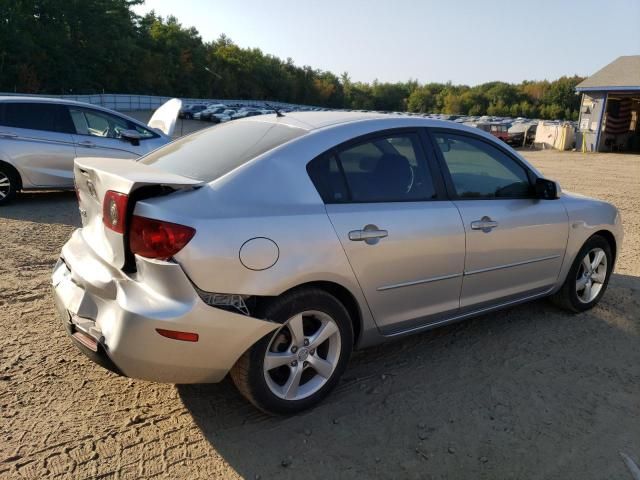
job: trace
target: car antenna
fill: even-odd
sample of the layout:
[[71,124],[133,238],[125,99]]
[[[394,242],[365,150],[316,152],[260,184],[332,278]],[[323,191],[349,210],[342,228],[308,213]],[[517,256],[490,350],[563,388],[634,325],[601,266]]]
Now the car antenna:
[[277,117],[284,117],[284,114],[280,112],[279,108],[276,107],[271,105],[268,103],[264,102],[264,105],[271,109],[275,111]]

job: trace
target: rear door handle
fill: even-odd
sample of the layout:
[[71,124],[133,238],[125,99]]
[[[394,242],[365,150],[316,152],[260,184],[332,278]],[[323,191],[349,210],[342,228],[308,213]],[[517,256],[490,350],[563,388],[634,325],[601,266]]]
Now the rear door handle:
[[12,138],[17,138],[18,136],[17,134],[9,132],[0,132],[0,137],[5,138],[11,139]]
[[494,221],[488,216],[483,216],[480,220],[472,221],[471,224],[471,230],[481,230],[486,233],[490,232],[494,228],[498,227],[498,222]]
[[378,243],[379,239],[384,238],[388,236],[388,230],[378,229],[376,225],[369,224],[361,230],[354,230],[349,232],[348,236],[351,241],[363,241],[368,244],[371,245]]
[[94,143],[90,141],[83,141],[79,142],[79,145],[84,147],[91,148],[95,147],[96,146],[95,143]]

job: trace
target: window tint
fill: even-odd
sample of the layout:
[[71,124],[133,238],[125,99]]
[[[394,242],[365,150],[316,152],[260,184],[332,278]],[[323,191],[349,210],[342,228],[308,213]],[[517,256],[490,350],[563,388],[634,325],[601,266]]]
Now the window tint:
[[27,102],[23,103],[15,102],[0,103],[0,124],[9,127],[38,130],[66,133],[72,133],[73,127],[69,118],[67,110],[65,106],[52,103],[41,103]]
[[290,127],[286,125],[260,121],[234,121],[199,131],[175,141],[153,152],[139,161],[145,164],[149,164],[161,169],[184,176],[208,182],[225,174],[256,157],[306,133],[303,129]]
[[74,107],[69,107],[70,114],[77,134],[111,138],[121,138],[121,131],[129,129],[138,131],[142,136],[147,138],[155,136],[152,132],[122,118],[100,111]]
[[308,164],[307,169],[308,173],[319,193],[325,203],[340,203],[347,202],[349,198],[347,188],[337,158],[331,154],[327,154],[316,159]]
[[526,169],[505,153],[485,142],[468,137],[450,134],[435,133],[434,137],[442,153],[452,179],[457,195],[464,198],[508,198],[529,197],[533,193]]
[[430,173],[425,160],[422,156],[418,138],[415,134],[398,134],[379,137],[345,148],[333,155],[320,156],[308,165],[308,172],[325,203],[362,202],[382,202],[417,201],[435,198],[435,191]]

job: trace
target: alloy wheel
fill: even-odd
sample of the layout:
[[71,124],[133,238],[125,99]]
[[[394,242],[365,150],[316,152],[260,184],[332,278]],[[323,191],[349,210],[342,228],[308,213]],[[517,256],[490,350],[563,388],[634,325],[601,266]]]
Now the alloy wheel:
[[594,248],[587,253],[582,260],[577,272],[576,285],[576,291],[579,301],[583,303],[590,303],[598,296],[604,285],[607,273],[607,257],[605,251],[600,248]]
[[305,311],[290,318],[274,335],[265,354],[263,370],[266,382],[272,393],[278,397],[287,400],[299,400],[314,394],[324,386],[331,377],[339,361],[341,348],[341,335],[336,322],[327,313],[316,311]]
[[10,179],[5,173],[1,172],[0,173],[0,200],[2,200],[8,196],[10,194],[11,190],[11,183]]

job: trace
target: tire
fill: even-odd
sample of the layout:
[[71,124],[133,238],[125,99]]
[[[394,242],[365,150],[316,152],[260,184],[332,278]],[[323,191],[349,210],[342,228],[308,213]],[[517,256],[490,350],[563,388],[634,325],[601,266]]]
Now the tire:
[[10,203],[15,197],[20,187],[20,179],[13,170],[2,164],[0,164],[0,206]]
[[[560,290],[551,297],[554,304],[570,312],[578,313],[591,309],[599,302],[606,290],[613,267],[614,261],[610,243],[600,235],[592,235],[579,251],[568,273],[565,281]],[[601,255],[600,251],[604,256],[604,264],[600,261],[597,267],[593,269],[596,259],[596,255]],[[591,269],[587,268],[586,261],[587,255],[589,255],[589,262]],[[590,288],[587,293],[586,287]],[[581,288],[584,283],[585,287]]]
[[[282,324],[280,328],[264,337],[243,354],[231,370],[231,378],[241,394],[262,411],[271,414],[292,414],[313,407],[323,400],[337,384],[347,365],[353,347],[353,333],[351,320],[345,306],[326,291],[316,288],[302,288],[285,294],[266,305],[260,316]],[[273,368],[265,370],[268,357]],[[316,338],[321,331],[323,337]],[[319,341],[314,343],[314,337]]]

